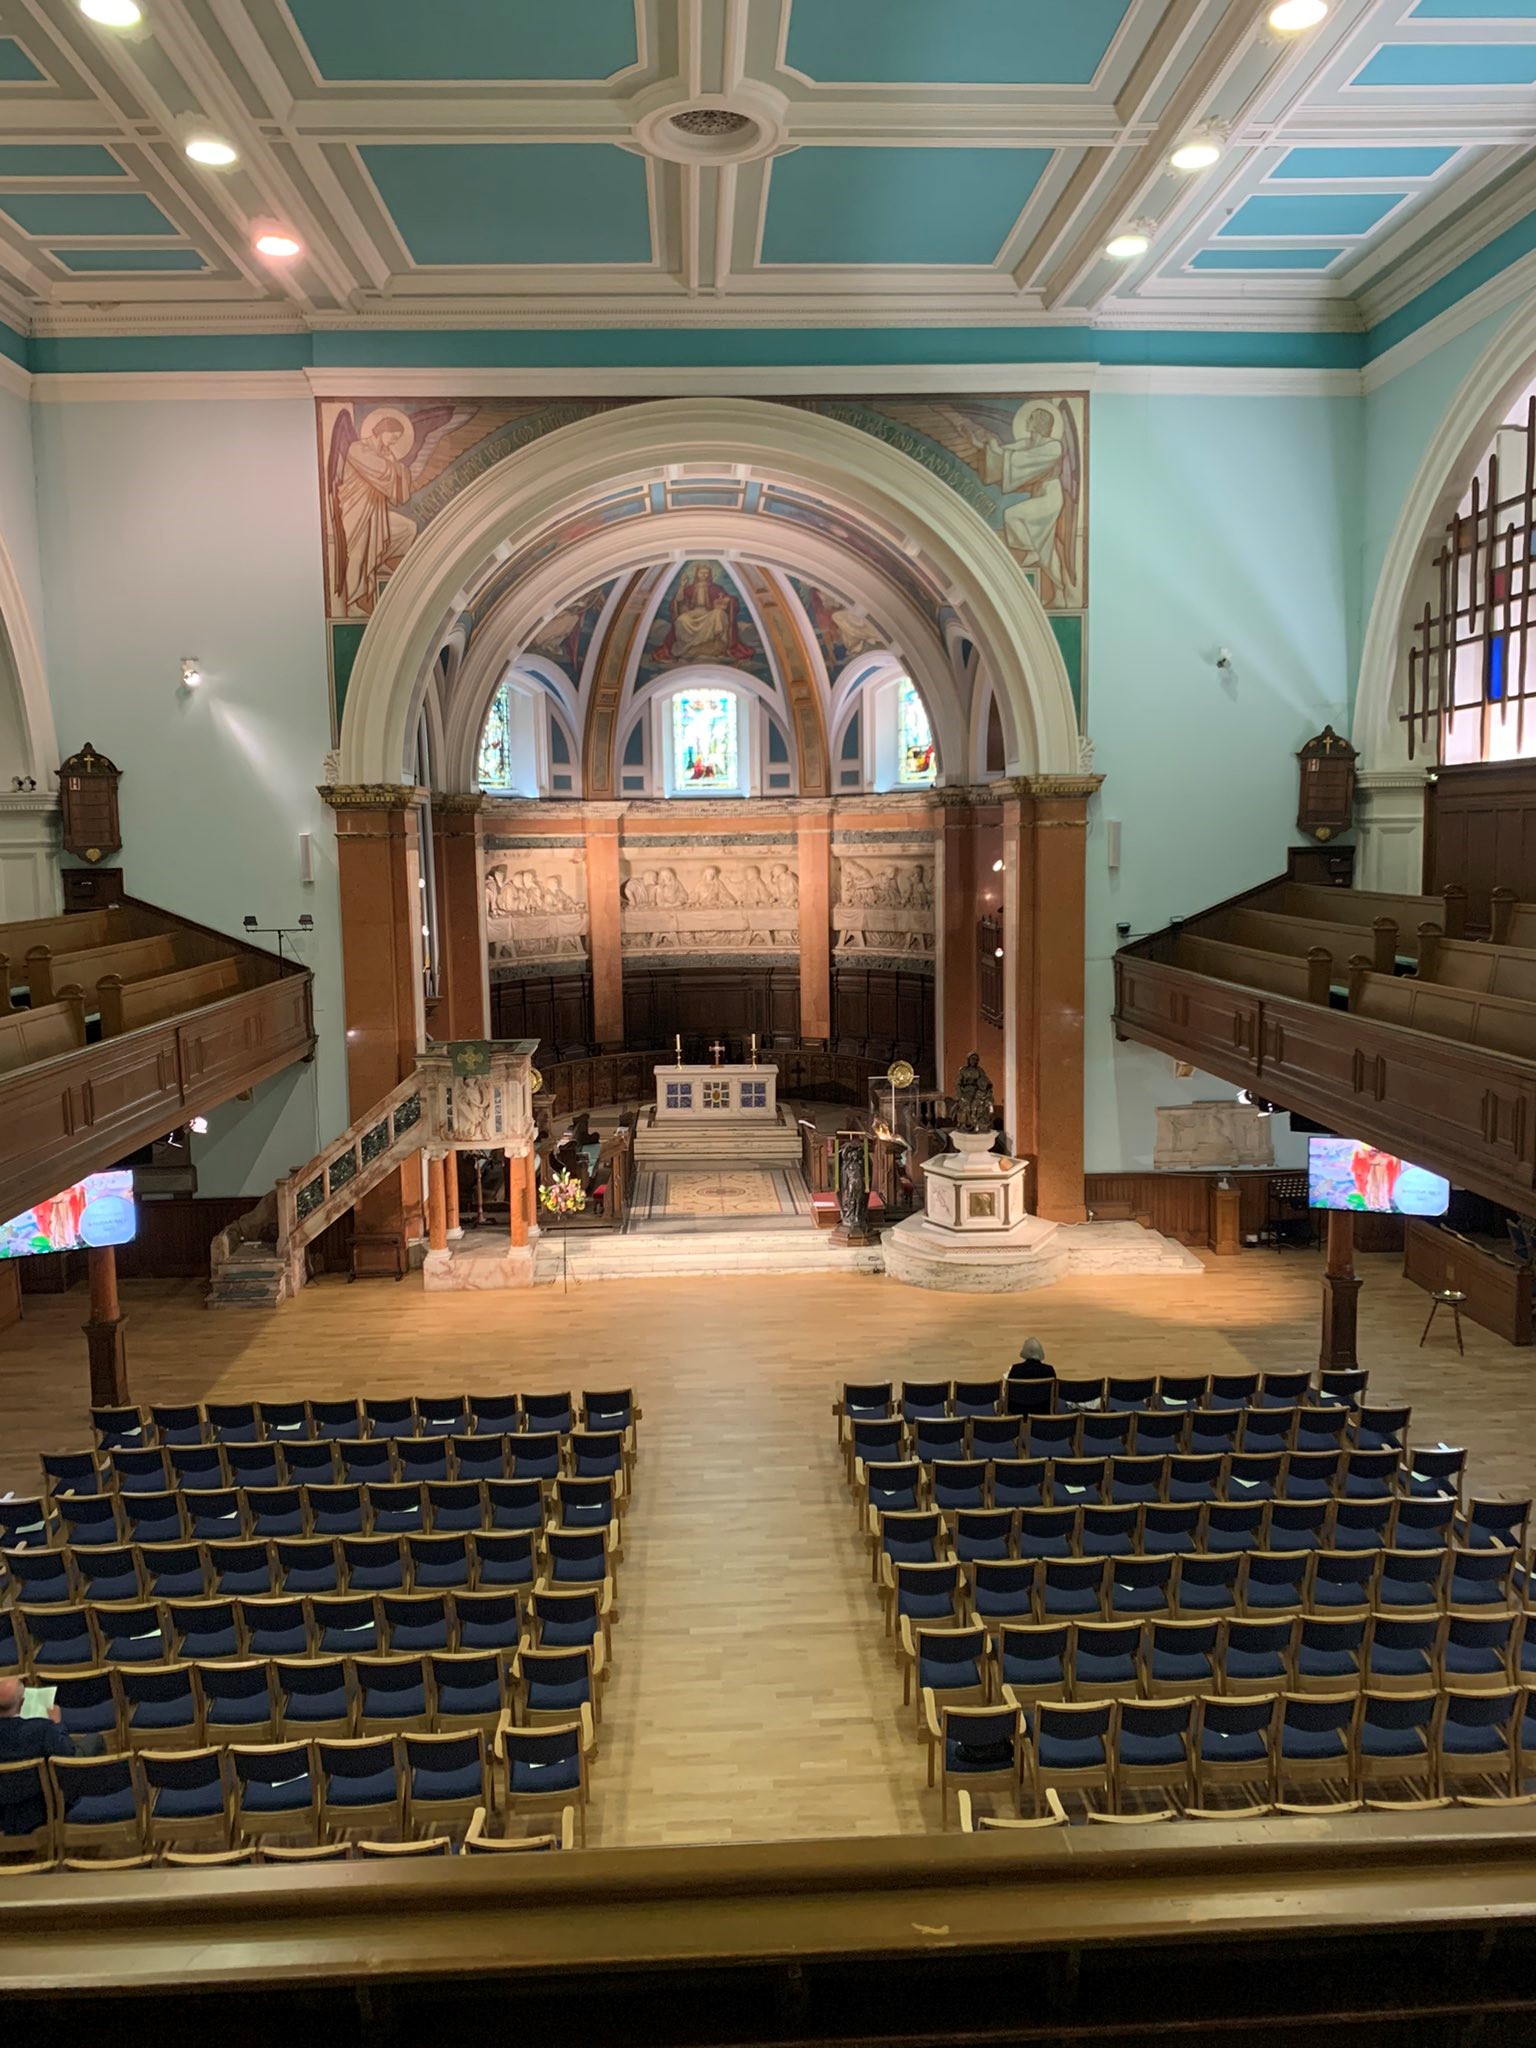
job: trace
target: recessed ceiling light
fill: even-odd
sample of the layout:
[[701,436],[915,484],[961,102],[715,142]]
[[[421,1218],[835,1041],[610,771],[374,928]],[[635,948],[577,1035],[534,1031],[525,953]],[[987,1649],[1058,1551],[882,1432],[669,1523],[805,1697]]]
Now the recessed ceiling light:
[[142,20],[142,12],[135,0],[79,0],[80,10],[90,19],[101,25],[121,29],[133,27]]
[[193,161],[206,166],[223,168],[237,162],[238,152],[230,143],[215,135],[206,133],[198,133],[188,138],[184,146],[185,155]]
[[1221,158],[1222,150],[1219,140],[1207,135],[1197,135],[1189,138],[1175,148],[1169,158],[1171,167],[1182,172],[1195,172],[1211,167]]
[[1138,229],[1132,229],[1117,234],[1106,244],[1105,254],[1115,261],[1128,262],[1145,254],[1150,246],[1150,237]]
[[279,259],[287,259],[297,256],[301,251],[302,244],[290,234],[276,230],[260,232],[255,241],[255,250],[263,256]]
[[1298,33],[1314,27],[1324,20],[1329,10],[1328,0],[1279,0],[1271,9],[1268,18],[1269,26],[1282,33]]

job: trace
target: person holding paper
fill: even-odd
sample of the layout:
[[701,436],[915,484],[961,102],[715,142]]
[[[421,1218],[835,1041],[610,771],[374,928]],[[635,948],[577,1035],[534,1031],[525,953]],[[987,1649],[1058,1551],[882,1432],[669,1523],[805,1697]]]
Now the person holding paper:
[[[73,1757],[102,1754],[105,1748],[99,1735],[72,1738],[61,1724],[60,1708],[50,1699],[45,1712],[24,1713],[27,1689],[18,1677],[0,1678],[0,1763],[20,1762],[48,1756]],[[43,1824],[45,1816],[37,1799],[0,1779],[0,1837],[30,1833]]]

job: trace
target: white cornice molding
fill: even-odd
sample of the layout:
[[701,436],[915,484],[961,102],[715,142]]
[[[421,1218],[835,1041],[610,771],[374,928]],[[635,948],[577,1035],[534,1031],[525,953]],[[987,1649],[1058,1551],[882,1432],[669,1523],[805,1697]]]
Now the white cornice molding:
[[1381,388],[1493,314],[1529,299],[1536,288],[1536,251],[1516,261],[1367,364],[1362,373],[1363,389],[1369,394]]
[[325,369],[261,372],[104,372],[20,375],[17,391],[41,404],[319,399],[514,398],[814,397],[1069,392],[1108,395],[1311,398],[1360,396],[1363,388],[1359,371],[1342,369],[1102,365],[1064,361],[1021,364],[774,366],[574,369]]
[[7,356],[0,356],[0,392],[27,400],[32,394],[32,378],[27,370]]

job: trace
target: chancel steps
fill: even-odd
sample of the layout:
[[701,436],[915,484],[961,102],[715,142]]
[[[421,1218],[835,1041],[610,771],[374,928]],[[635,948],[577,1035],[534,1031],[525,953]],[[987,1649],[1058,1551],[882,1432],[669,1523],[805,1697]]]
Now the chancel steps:
[[744,1166],[798,1166],[801,1159],[800,1137],[795,1124],[779,1121],[765,1123],[738,1121],[708,1127],[694,1120],[678,1124],[642,1123],[635,1136],[635,1162],[640,1169],[663,1170],[693,1163]]

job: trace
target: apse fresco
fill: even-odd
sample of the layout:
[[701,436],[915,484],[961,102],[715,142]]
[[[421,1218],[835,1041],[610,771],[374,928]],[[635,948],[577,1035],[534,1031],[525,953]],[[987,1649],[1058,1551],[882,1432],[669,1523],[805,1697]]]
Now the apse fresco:
[[[317,401],[319,475],[335,730],[365,624],[417,538],[460,493],[487,471],[553,431],[628,403],[618,399],[356,399]],[[854,427],[891,446],[935,475],[984,518],[1012,553],[1050,614],[1076,696],[1081,703],[1088,579],[1087,398],[1081,393],[786,399],[781,401]],[[716,507],[790,522],[847,547],[942,631],[943,593],[898,549],[801,490],[726,475],[625,485],[533,537],[499,568],[470,608],[477,625],[510,587],[564,549],[608,526],[678,510]],[[851,658],[868,626],[838,593],[808,584],[799,590],[831,670]],[[601,607],[596,590],[573,602],[544,631],[553,648],[540,648],[576,682]],[[760,644],[734,588],[712,614],[739,605],[737,644],[753,651],[731,663],[769,680]],[[677,663],[682,641],[669,618],[646,652],[653,674]]]
[[857,657],[889,646],[889,637],[881,626],[848,600],[825,586],[791,576],[791,583],[804,608],[821,651],[828,676],[834,680],[843,666]]
[[579,687],[592,638],[612,586],[611,579],[571,599],[560,611],[538,628],[529,642],[527,651],[545,658],[560,668],[574,686]]
[[676,573],[663,596],[648,631],[635,678],[635,691],[671,670],[704,664],[740,670],[773,688],[776,683],[758,629],[734,581],[719,561],[691,560]]

